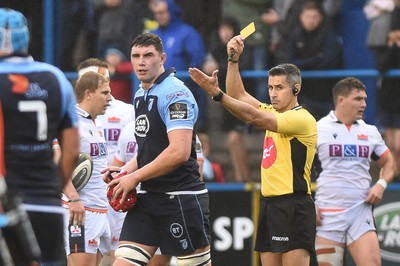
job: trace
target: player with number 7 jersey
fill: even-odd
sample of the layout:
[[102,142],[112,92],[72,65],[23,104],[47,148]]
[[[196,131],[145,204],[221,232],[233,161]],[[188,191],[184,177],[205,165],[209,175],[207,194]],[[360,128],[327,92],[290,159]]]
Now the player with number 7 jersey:
[[[0,265],[31,265],[33,260],[37,261],[39,265],[63,265],[65,258],[63,235],[63,210],[59,199],[61,191],[70,180],[79,151],[79,138],[77,124],[77,117],[74,107],[76,103],[75,98],[71,84],[60,70],[48,64],[35,61],[28,55],[29,33],[27,20],[20,12],[10,9],[0,8],[0,100],[4,122],[0,126],[4,131],[4,149],[0,149],[0,159],[4,159],[5,173],[4,177],[7,185],[7,195],[0,197],[2,207],[6,211],[12,211],[22,214],[17,218],[24,229],[23,233],[10,224],[0,228],[7,242],[13,262],[8,264],[0,259]],[[60,142],[63,153],[58,169],[53,162],[52,141],[57,138]],[[29,252],[29,248],[34,240],[32,236],[36,237],[35,247],[39,246],[40,251]],[[34,234],[29,233],[27,225],[31,223]],[[4,252],[3,246],[0,253]]]

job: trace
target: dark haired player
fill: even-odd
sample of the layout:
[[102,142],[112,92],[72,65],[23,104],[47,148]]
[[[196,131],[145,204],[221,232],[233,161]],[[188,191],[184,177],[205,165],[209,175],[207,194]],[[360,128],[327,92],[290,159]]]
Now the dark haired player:
[[[200,178],[195,148],[196,136],[194,129],[198,113],[198,108],[195,100],[189,89],[178,79],[174,75],[174,69],[165,70],[164,65],[166,58],[161,40],[156,34],[146,33],[138,36],[131,45],[131,61],[136,75],[141,82],[140,89],[136,94],[134,102],[136,117],[135,135],[138,145],[138,152],[136,157],[123,167],[130,173],[118,179],[111,181],[109,185],[116,185],[114,189],[116,199],[121,193],[124,200],[128,193],[141,183],[141,190],[138,194],[138,200],[135,208],[127,213],[123,226],[120,238],[119,246],[115,253],[116,257],[115,265],[132,265],[132,261],[142,265],[146,265],[159,246],[163,255],[170,255],[177,256],[177,265],[211,265],[209,225],[208,191]],[[105,179],[110,171],[105,171]]]

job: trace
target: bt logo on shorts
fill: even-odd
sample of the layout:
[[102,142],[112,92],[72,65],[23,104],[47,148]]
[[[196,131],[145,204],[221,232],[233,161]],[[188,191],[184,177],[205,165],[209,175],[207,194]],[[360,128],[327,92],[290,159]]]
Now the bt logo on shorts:
[[329,146],[329,156],[332,157],[355,157],[368,158],[369,156],[369,146],[363,145],[359,145],[339,144],[332,144],[330,145]]
[[182,225],[181,225],[177,223],[173,223],[172,225],[171,223],[170,229],[170,233],[176,238],[177,238],[181,237],[183,233],[183,229]]

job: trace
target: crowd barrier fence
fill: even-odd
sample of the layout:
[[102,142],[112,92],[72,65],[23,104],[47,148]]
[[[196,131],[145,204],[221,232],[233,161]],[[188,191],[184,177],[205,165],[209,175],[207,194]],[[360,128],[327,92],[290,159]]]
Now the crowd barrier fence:
[[[376,79],[382,76],[393,77],[400,77],[400,69],[391,69],[382,75],[375,69],[338,69],[336,70],[312,70],[302,71],[302,75],[303,79],[320,78],[339,78],[350,77],[350,76],[359,78],[366,84],[368,97],[367,102],[368,107],[365,112],[364,119],[367,123],[378,124],[379,122],[377,118],[376,95]],[[242,78],[267,78],[267,70],[261,70],[257,71],[249,70],[241,71]],[[125,77],[132,80],[132,89],[134,93],[139,87],[139,81],[136,76],[133,74]],[[180,78],[188,78],[189,76],[188,71],[177,71],[176,76]],[[77,73],[73,72],[65,72],[67,78],[71,80],[77,79]]]

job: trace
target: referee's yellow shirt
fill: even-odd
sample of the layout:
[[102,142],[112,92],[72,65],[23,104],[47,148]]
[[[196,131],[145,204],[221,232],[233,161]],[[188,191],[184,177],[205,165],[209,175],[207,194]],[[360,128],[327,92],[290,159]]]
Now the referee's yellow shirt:
[[315,118],[305,109],[301,105],[282,113],[277,112],[271,105],[261,104],[260,109],[274,113],[277,120],[277,132],[266,131],[263,147],[263,155],[261,165],[261,192],[264,197],[271,197],[290,194],[311,194],[311,181],[310,177],[312,165],[316,150],[317,136],[317,128]]

